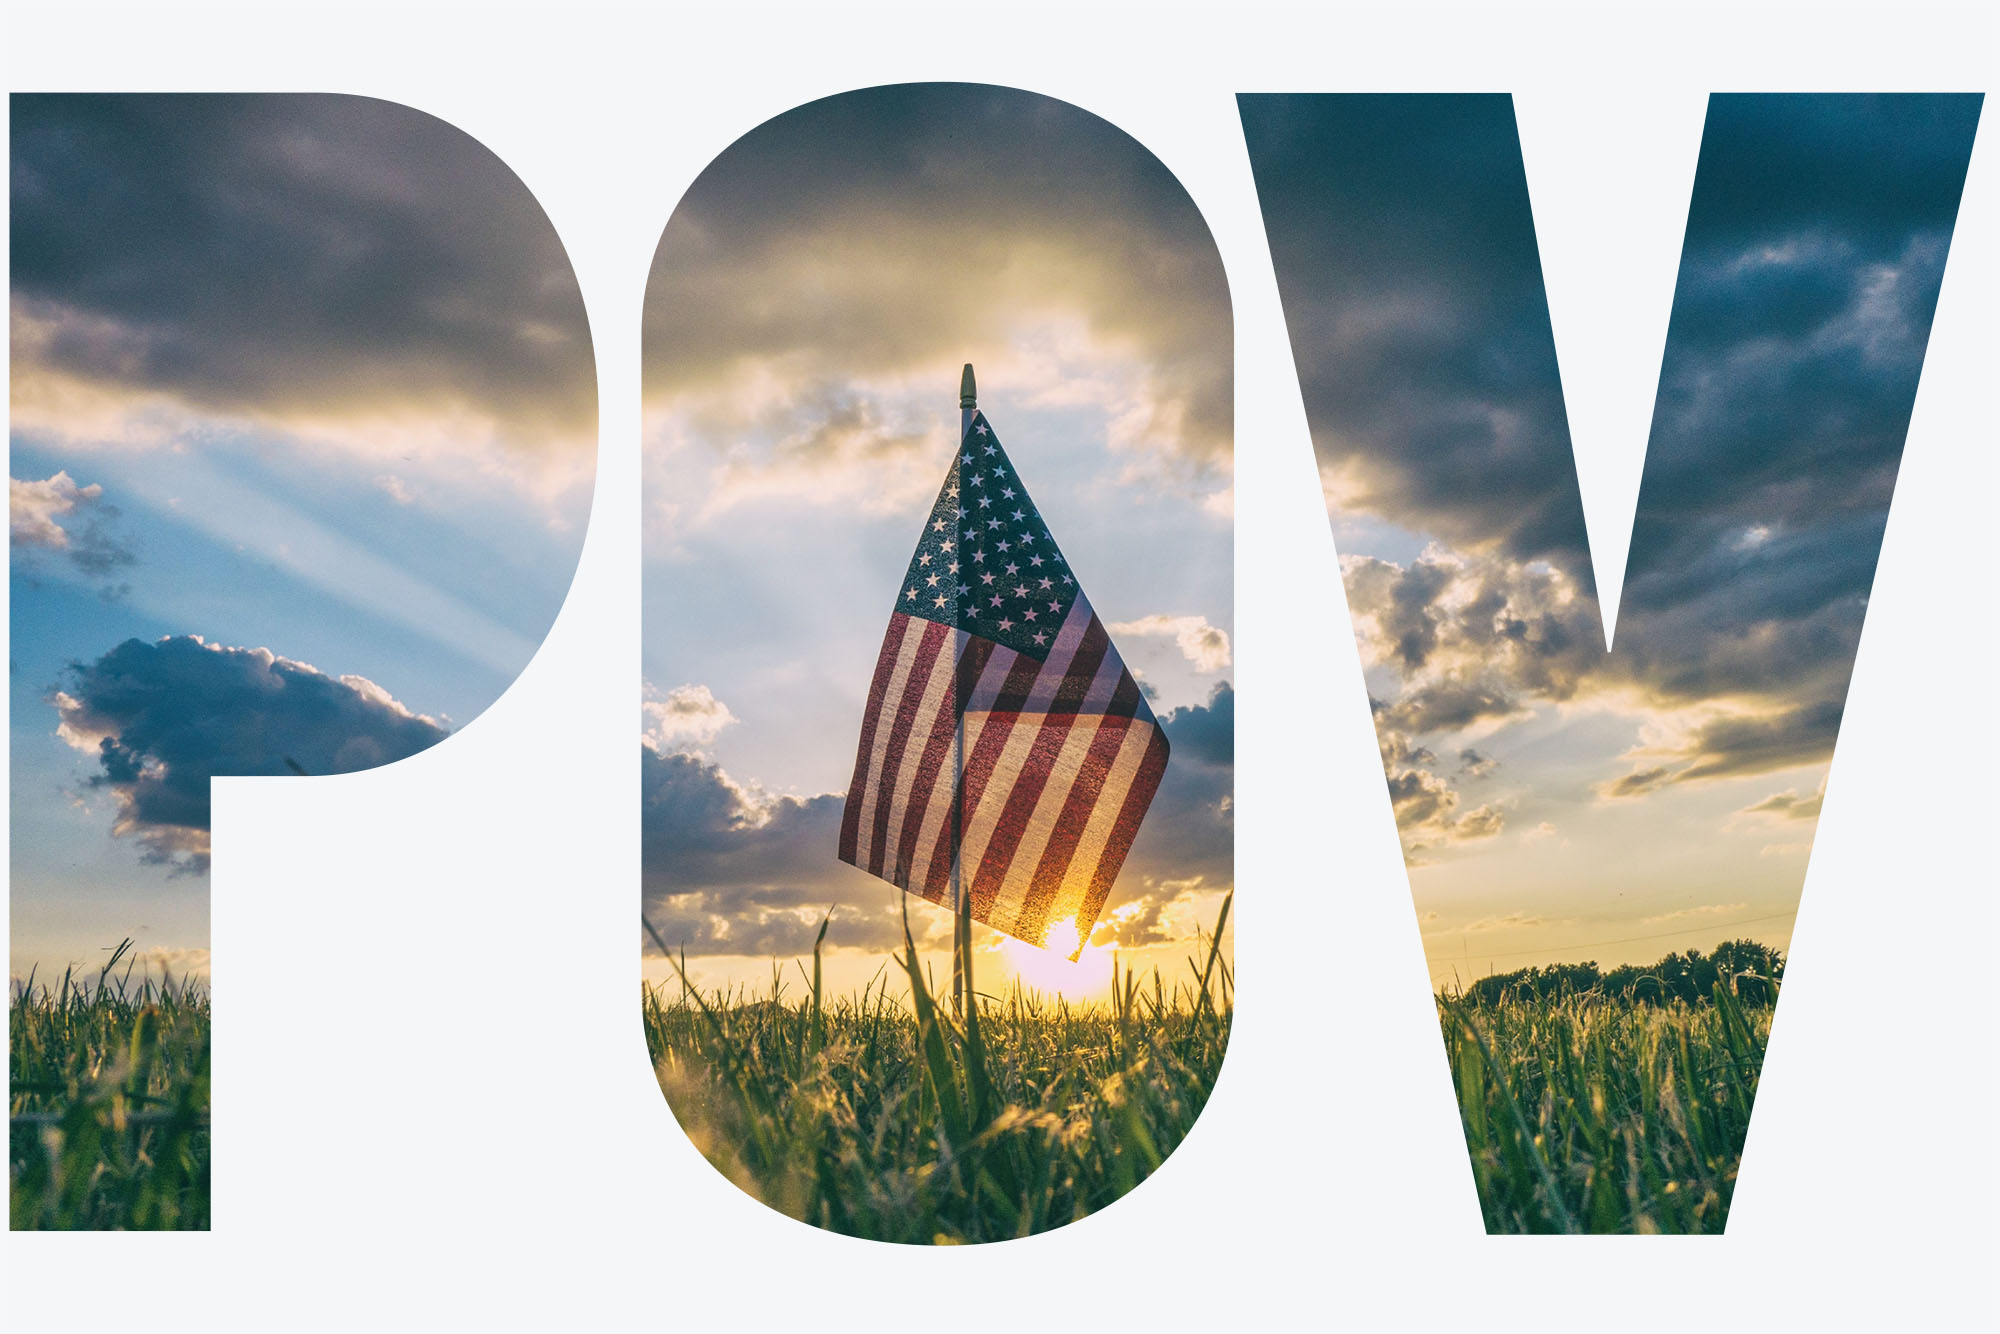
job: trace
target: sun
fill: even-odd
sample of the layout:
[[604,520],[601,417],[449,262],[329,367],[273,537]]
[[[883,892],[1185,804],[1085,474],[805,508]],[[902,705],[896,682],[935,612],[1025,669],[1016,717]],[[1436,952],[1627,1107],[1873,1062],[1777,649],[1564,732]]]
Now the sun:
[[1008,937],[1001,940],[1001,956],[1007,968],[1024,987],[1078,999],[1094,994],[1108,994],[1114,951],[1110,946],[1083,946],[1076,961],[1069,958],[1082,944],[1074,916],[1049,924],[1041,947]]

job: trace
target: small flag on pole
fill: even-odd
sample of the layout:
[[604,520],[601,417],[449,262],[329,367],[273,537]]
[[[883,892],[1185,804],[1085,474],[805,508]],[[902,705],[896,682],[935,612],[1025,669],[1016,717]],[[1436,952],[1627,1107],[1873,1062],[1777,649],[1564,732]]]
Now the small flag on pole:
[[962,386],[963,438],[902,581],[871,685],[840,835],[839,858],[935,903],[953,906],[969,894],[971,917],[1026,942],[1075,957],[1086,943],[1168,763],[1168,740],[1056,544],[992,428],[974,405],[970,366]]

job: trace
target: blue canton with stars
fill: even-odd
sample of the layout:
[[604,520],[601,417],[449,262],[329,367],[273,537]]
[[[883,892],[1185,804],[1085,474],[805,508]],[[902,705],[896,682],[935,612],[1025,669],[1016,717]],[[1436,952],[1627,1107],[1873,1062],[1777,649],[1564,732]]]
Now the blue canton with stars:
[[896,610],[964,630],[1044,662],[1080,589],[1015,470],[983,414],[977,412],[931,512],[897,600]]

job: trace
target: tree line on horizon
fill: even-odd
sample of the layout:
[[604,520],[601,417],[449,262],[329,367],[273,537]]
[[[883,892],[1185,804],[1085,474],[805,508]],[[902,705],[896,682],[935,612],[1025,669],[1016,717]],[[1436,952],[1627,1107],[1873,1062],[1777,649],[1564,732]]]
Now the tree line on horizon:
[[1731,983],[1735,997],[1745,1004],[1762,1005],[1774,1002],[1782,980],[1785,962],[1782,952],[1754,940],[1742,939],[1722,942],[1706,955],[1696,948],[1666,955],[1651,965],[1622,964],[1603,971],[1595,961],[1532,966],[1480,978],[1454,997],[1483,1007],[1509,1000],[1550,999],[1591,994],[1635,1003],[1665,1005],[1677,1000],[1692,1004],[1710,999],[1718,982]]

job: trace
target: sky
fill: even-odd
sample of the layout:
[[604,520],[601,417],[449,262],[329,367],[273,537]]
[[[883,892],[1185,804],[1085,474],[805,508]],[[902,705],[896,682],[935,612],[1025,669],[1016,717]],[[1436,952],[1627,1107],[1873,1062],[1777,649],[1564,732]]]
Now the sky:
[[[1004,87],[918,83],[851,92],[799,107],[749,132],[703,171],[666,225],[648,284],[644,337],[644,690],[641,713],[645,910],[703,985],[770,988],[771,962],[807,953],[829,906],[827,985],[836,992],[863,986],[901,942],[900,891],[837,860],[838,831],[870,679],[904,571],[958,445],[960,366],[976,365],[980,401],[1076,576],[1171,738],[1169,768],[1092,940],[1075,966],[977,927],[980,977],[1083,996],[1104,994],[1115,950],[1125,967],[1160,967],[1170,984],[1232,884],[1232,321],[1222,263],[1198,211],[1163,164],[1111,124],[1063,102]],[[910,925],[928,954],[949,948],[949,914],[914,900]],[[673,977],[665,959],[648,955],[649,980]]]
[[1245,95],[1239,105],[1432,979],[1441,985],[1546,962],[1641,962],[1739,937],[1787,947],[1942,277],[1981,100],[1975,95],[1718,95],[1710,98],[1612,651],[1600,616],[1512,104],[1506,95]]
[[433,744],[481,712],[526,664],[561,604],[581,546],[595,464],[595,373],[581,296],[562,246],[529,190],[479,143],[443,122],[396,103],[336,95],[17,95],[12,98],[10,532],[11,976],[47,981],[71,963],[88,970],[127,935],[147,973],[208,976],[209,777],[347,772],[395,760]]

